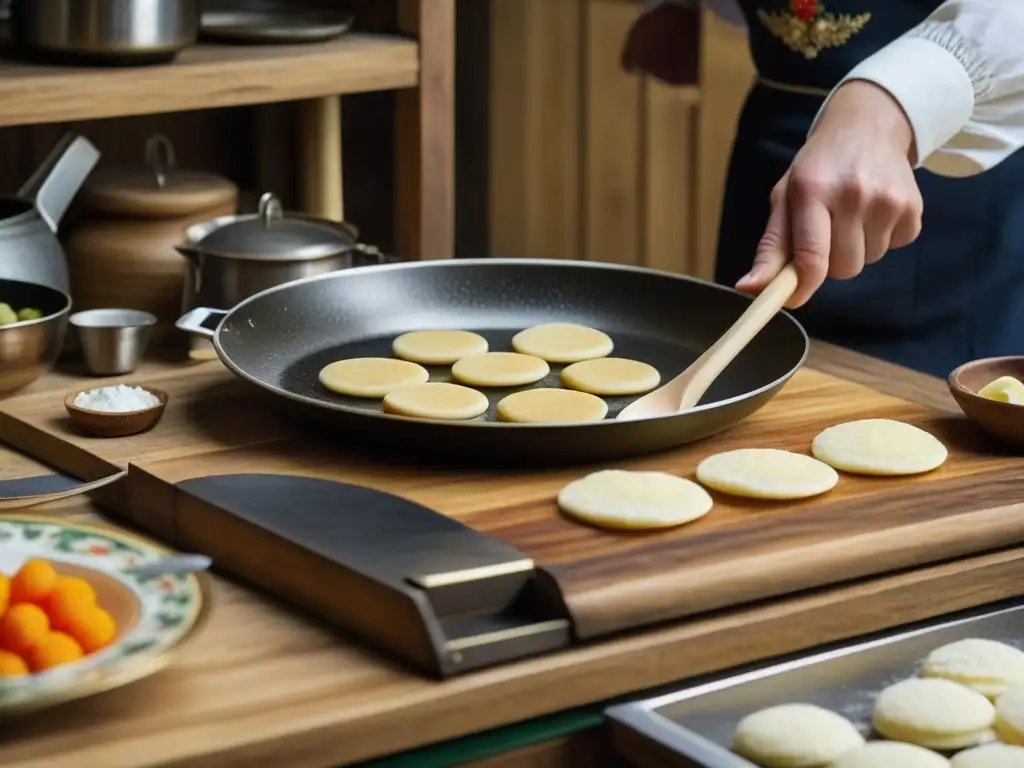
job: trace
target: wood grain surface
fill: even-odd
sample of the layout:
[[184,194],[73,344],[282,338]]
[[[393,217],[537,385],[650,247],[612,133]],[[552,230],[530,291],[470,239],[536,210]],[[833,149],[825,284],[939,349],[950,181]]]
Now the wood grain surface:
[[[277,417],[262,394],[240,384],[217,362],[145,380],[169,392],[171,399],[162,422],[152,432],[116,441],[78,435],[68,423],[62,405],[49,395],[18,398],[0,407],[0,437],[31,455],[90,479],[131,463],[142,486],[128,484],[134,503],[117,505],[144,529],[168,538],[175,530],[170,486],[182,480],[214,474],[256,472],[314,476],[366,485],[411,499],[522,550],[555,579],[579,638],[590,638],[782,594],[997,548],[1023,540],[1024,482],[1018,458],[998,454],[966,419],[938,412],[818,371],[802,370],[771,403],[743,423],[715,437],[671,451],[607,465],[692,476],[698,461],[713,453],[742,447],[771,447],[806,452],[815,434],[833,424],[861,418],[891,418],[913,423],[941,437],[951,456],[940,470],[913,478],[868,478],[844,475],[833,492],[797,503],[752,501],[716,494],[713,512],[691,525],[653,533],[610,532],[582,525],[560,514],[554,499],[562,486],[596,467],[533,472],[461,471],[386,461],[301,430]],[[255,562],[245,565],[243,575],[262,580],[248,569],[262,568]]]
[[[0,727],[0,763],[7,768],[46,768],[66,764],[83,768],[252,767],[326,768],[343,765],[613,697],[626,695],[729,667],[1018,595],[1024,570],[1024,548],[1014,548],[768,602],[623,637],[441,683],[411,675],[302,615],[219,577],[214,582],[214,605],[208,626],[163,673],[127,689]],[[852,354],[819,345],[813,355],[814,364],[942,407],[947,405],[944,383]],[[0,474],[8,478],[46,472],[41,464],[0,449]],[[50,391],[58,401],[64,391],[85,385],[79,377],[54,374],[32,386],[35,392]],[[95,520],[97,511],[82,500],[68,500],[46,508],[52,515]],[[183,451],[156,431],[148,435],[157,453],[181,456]],[[138,373],[141,380],[164,379],[168,367],[149,364]],[[499,765],[532,766],[528,759]]]

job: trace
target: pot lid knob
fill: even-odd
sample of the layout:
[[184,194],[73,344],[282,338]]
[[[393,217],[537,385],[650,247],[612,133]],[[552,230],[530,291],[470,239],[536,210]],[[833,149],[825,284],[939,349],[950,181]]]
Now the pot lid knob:
[[165,136],[157,134],[149,138],[145,144],[145,157],[146,163],[152,171],[158,187],[165,188],[167,181],[167,176],[176,167],[176,158],[173,144]]
[[283,207],[278,197],[270,192],[262,194],[258,204],[258,216],[264,227],[269,229],[275,221],[281,221],[284,217]]

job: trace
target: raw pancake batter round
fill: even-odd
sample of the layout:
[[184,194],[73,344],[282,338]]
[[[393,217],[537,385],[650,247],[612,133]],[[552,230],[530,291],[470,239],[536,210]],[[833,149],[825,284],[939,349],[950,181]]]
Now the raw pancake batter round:
[[532,384],[544,378],[551,371],[548,363],[537,357],[523,354],[507,352],[490,352],[462,358],[452,366],[452,375],[459,382],[470,386],[487,387],[512,387]]
[[503,398],[497,405],[497,415],[501,421],[521,423],[562,423],[600,421],[607,415],[608,407],[604,401],[593,395],[577,391],[553,388],[535,388],[514,393]]
[[644,393],[656,388],[660,382],[660,375],[657,369],[643,362],[622,358],[603,357],[571,364],[564,369],[561,374],[562,383],[569,388],[601,396],[620,396]]
[[963,751],[955,755],[951,761],[951,768],[1024,768],[1024,747],[997,743],[993,743]]
[[438,382],[429,382],[398,387],[387,394],[383,400],[384,410],[389,413],[417,418],[443,420],[466,420],[475,418],[486,412],[489,404],[486,396],[475,390],[455,384]]
[[766,768],[820,768],[830,763],[841,755],[864,744],[865,740],[850,721],[835,713],[812,704],[790,703],[764,709],[746,716],[738,724],[733,736],[732,748],[734,752]]
[[828,768],[950,768],[950,762],[940,754],[916,745],[892,741],[873,741],[842,755],[831,764]]
[[512,339],[512,346],[514,350],[523,354],[533,355],[552,363],[573,363],[585,360],[609,356],[614,348],[612,338],[600,331],[586,326],[569,323],[548,323],[531,327],[516,334]]
[[874,728],[888,739],[907,742],[934,749],[951,750],[975,746],[990,736],[995,713],[994,707],[984,696],[969,688],[948,680],[936,678],[912,678],[896,683],[883,690],[876,700],[873,717]]
[[363,398],[378,399],[383,398],[390,391],[400,386],[428,382],[429,372],[420,365],[411,362],[386,358],[352,358],[334,362],[324,367],[319,373],[319,381],[327,389],[340,394]]
[[720,492],[742,497],[772,500],[794,500],[822,494],[834,488],[839,478],[835,470],[823,462],[805,455],[777,449],[739,449],[713,455],[699,462],[696,472],[697,480],[704,486]]
[[413,362],[425,365],[451,365],[460,359],[471,355],[482,354],[488,351],[488,341],[482,336],[473,332],[458,330],[425,330],[410,332],[400,335],[393,341],[392,350],[397,357]]
[[811,448],[813,456],[839,470],[856,474],[890,476],[918,474],[936,469],[944,463],[948,454],[944,445],[930,433],[907,423],[886,419],[868,419],[839,424],[824,430],[814,438]]
[[658,529],[672,527],[691,522],[702,517],[711,510],[713,502],[710,496],[703,488],[689,480],[665,473],[644,471],[604,470],[580,478],[563,487],[557,498],[558,505],[565,514],[595,526],[613,529]]
[[996,698],[1011,686],[1024,683],[1024,652],[1008,644],[981,638],[967,638],[943,646],[932,651],[925,660],[922,669],[923,676],[949,679],[967,686],[992,699]]
[[1000,739],[1009,744],[1024,746],[1024,685],[1017,685],[1004,692],[996,701],[995,729]]

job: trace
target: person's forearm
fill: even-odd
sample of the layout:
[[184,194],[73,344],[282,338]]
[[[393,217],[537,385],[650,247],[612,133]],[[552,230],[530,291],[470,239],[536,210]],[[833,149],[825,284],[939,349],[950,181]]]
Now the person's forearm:
[[851,83],[865,80],[885,90],[899,105],[913,133],[914,159],[930,170],[948,176],[968,176],[991,168],[1024,145],[1024,42],[1024,0],[947,0],[926,21],[855,67],[831,94],[818,119],[833,108],[835,98]]

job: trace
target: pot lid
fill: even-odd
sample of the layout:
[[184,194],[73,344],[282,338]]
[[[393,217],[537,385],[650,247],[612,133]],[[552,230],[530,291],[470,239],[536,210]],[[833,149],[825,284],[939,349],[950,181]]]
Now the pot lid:
[[344,225],[312,217],[286,215],[278,198],[270,192],[260,198],[258,214],[239,216],[210,232],[193,246],[197,251],[244,258],[270,260],[304,260],[328,257],[351,249],[356,243],[357,236]]
[[238,189],[233,183],[217,174],[177,170],[173,145],[161,135],[150,137],[145,146],[146,168],[101,170],[91,175],[82,190],[82,202],[91,209],[111,214],[156,218],[184,216],[234,203],[237,198]]

